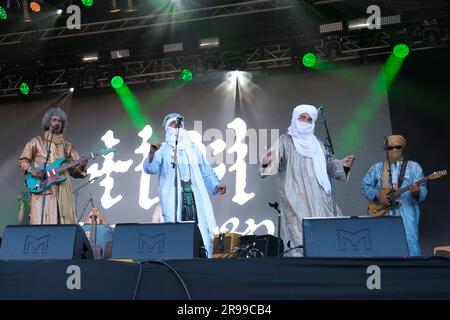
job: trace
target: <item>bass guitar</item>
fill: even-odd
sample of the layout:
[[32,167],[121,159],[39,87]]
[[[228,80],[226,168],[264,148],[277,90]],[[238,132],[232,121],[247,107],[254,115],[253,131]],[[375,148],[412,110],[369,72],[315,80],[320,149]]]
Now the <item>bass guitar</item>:
[[[67,163],[63,163],[67,160],[63,157],[57,159],[52,163],[47,165],[46,170],[44,173],[44,182],[40,179],[33,176],[29,173],[25,176],[25,184],[27,188],[31,193],[36,194],[42,193],[45,185],[45,190],[56,184],[64,182],[68,178],[60,175],[63,171],[76,166],[80,164],[81,159]],[[101,155],[106,155],[117,150],[114,148],[110,148],[108,149],[103,149],[95,153],[91,153],[90,156],[93,159]],[[35,169],[43,171],[45,167],[41,166],[33,168]]]
[[[390,209],[397,208],[401,206],[401,202],[392,203],[388,206],[383,205],[378,202],[369,201],[368,207],[368,211],[369,215],[374,216],[383,216]],[[437,179],[447,175],[447,170],[440,170],[442,171],[435,172],[415,182],[415,183],[422,184],[428,181]],[[394,192],[394,197],[390,197],[397,199],[400,195],[409,190],[409,189],[414,183],[409,185]],[[392,194],[391,193],[389,188],[385,188],[380,191],[388,195]]]

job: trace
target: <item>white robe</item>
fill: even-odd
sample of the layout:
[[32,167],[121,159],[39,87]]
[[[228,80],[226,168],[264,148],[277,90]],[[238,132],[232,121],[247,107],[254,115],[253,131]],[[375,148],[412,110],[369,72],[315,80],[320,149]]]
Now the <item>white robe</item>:
[[[313,159],[299,155],[297,151],[290,135],[284,134],[279,139],[271,148],[272,154],[272,160],[265,166],[260,166],[260,176],[277,175],[277,179],[282,217],[281,227],[283,235],[285,251],[303,245],[302,219],[305,217],[333,217],[332,197],[326,193],[318,182],[314,168]],[[345,181],[347,177],[341,160],[333,159],[334,173],[334,178]],[[302,256],[303,252],[301,249],[295,249],[285,254],[285,256]],[[337,215],[341,217],[341,211],[337,206]],[[263,163],[268,162],[264,158]]]
[[[218,192],[215,187],[220,183],[217,176],[197,146],[193,142],[182,150],[177,151],[179,167],[178,178],[178,198],[177,221],[181,221],[182,215],[182,197],[181,180],[186,181],[191,180],[197,210],[198,220],[198,224],[208,256],[212,257],[212,242],[214,238],[214,229],[216,225],[212,204],[209,198],[208,191],[212,194],[217,194]],[[143,166],[146,173],[159,175],[159,180],[158,184],[162,210],[162,214],[165,222],[175,222],[175,217],[174,213],[175,207],[175,194],[174,181],[175,171],[172,166],[173,147],[167,143],[163,143],[160,149],[155,152],[152,162],[149,162],[149,158],[146,159]]]

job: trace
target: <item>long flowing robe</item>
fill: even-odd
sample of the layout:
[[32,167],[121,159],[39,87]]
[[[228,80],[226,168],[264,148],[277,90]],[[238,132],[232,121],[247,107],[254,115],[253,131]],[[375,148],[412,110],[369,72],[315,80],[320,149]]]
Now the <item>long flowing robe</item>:
[[[64,182],[54,185],[47,189],[45,193],[46,197],[45,201],[44,216],[43,224],[76,224],[77,220],[73,198],[71,181],[69,175],[75,178],[82,178],[86,177],[86,172],[79,167],[74,167],[61,173],[62,176],[68,177]],[[44,136],[38,136],[31,139],[25,146],[18,160],[18,164],[21,170],[24,175],[29,167],[43,166],[46,158],[48,143]],[[63,157],[69,162],[74,161],[79,159],[79,154],[71,143],[65,141],[60,137],[63,142],[55,144],[56,139],[51,144],[51,152],[48,163],[49,164],[53,162],[57,159]],[[32,194],[30,206],[30,224],[41,224],[42,198],[42,194]]]
[[[320,185],[316,177],[312,158],[305,157],[298,154],[294,144],[290,135],[284,134],[274,144],[271,148],[272,154],[272,160],[263,159],[263,165],[260,166],[260,176],[277,175],[277,185],[279,192],[281,210],[282,214],[281,225],[284,241],[285,251],[296,247],[302,246],[303,240],[302,219],[305,217],[333,217],[333,206],[331,194],[327,194]],[[334,175],[335,179],[346,181],[347,177],[342,160],[333,159]],[[285,256],[302,256],[302,250],[297,249],[286,252]],[[337,216],[342,215],[339,207],[337,205]]]
[[[398,198],[401,204],[400,208],[395,209],[395,216],[401,216],[405,231],[410,256],[419,256],[421,253],[419,241],[419,223],[420,215],[419,202],[423,201],[427,194],[426,184],[421,184],[418,198],[415,198],[410,191],[407,191]],[[375,200],[376,195],[382,188],[382,178],[384,162],[378,162],[371,167],[363,179],[361,187],[361,192],[366,199],[371,201]],[[414,182],[423,178],[423,172],[421,166],[416,162],[408,160],[403,182],[399,188],[402,188]],[[388,210],[387,215],[394,215],[393,210]],[[394,164],[391,164],[391,172],[394,172]]]
[[[217,194],[216,186],[220,183],[217,176],[202,153],[194,143],[190,144],[177,152],[178,162],[178,192],[177,221],[181,221],[182,217],[182,197],[181,180],[186,181],[191,180],[197,211],[198,224],[208,256],[212,257],[212,242],[214,238],[214,229],[216,226],[216,222],[212,205],[208,193]],[[164,222],[175,222],[175,192],[174,181],[175,171],[172,166],[173,147],[167,143],[163,143],[160,149],[156,151],[151,162],[148,157],[144,162],[143,168],[146,173],[159,175],[158,185],[162,211]]]

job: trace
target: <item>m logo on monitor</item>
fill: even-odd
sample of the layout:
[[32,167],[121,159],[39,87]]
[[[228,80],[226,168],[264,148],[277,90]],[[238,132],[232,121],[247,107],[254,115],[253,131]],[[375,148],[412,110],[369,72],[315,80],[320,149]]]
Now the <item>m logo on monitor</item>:
[[147,253],[153,253],[155,252],[162,253],[164,252],[165,242],[165,233],[161,233],[154,236],[152,236],[145,234],[140,234],[138,238],[138,251],[140,254]]
[[363,250],[367,251],[372,249],[372,243],[371,239],[370,230],[365,228],[355,232],[353,232],[343,229],[338,229],[338,241],[340,250],[353,250],[355,251],[359,250]]
[[23,254],[47,254],[49,241],[50,239],[50,235],[46,235],[39,237],[35,237],[31,235],[27,235],[25,238],[25,242],[24,247]]

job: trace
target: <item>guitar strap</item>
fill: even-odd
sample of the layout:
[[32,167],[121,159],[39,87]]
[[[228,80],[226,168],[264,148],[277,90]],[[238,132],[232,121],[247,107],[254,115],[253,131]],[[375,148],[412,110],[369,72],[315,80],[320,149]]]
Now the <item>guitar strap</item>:
[[404,178],[406,171],[407,166],[407,162],[408,162],[406,158],[404,158],[404,162],[403,160],[398,180],[398,187],[401,188],[403,183]]

